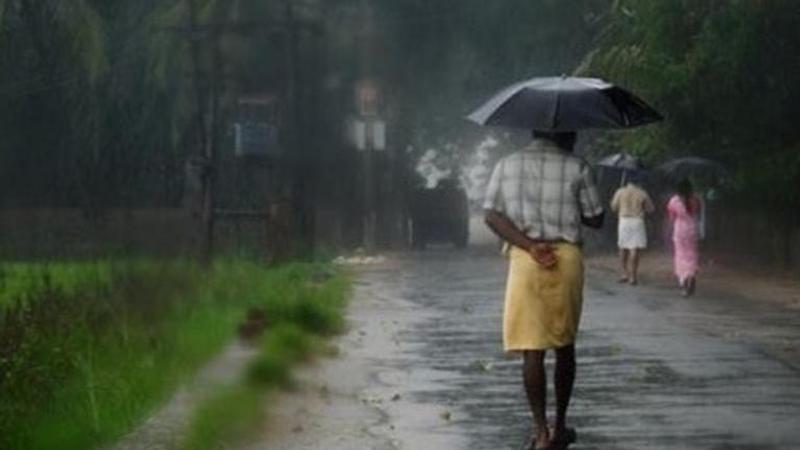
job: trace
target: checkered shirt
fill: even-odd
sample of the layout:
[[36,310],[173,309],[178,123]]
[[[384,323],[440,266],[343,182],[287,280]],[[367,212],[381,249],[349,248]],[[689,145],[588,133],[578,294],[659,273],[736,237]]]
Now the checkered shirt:
[[518,228],[534,239],[561,240],[577,243],[581,243],[581,217],[593,217],[602,213],[603,209],[597,190],[591,168],[586,161],[559,148],[549,141],[537,139],[528,146],[500,160],[497,164],[488,185],[483,209],[501,212],[514,222]]

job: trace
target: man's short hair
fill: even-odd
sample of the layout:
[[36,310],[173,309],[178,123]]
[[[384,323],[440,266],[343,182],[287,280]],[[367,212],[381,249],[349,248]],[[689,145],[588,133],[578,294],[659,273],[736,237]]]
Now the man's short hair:
[[638,170],[634,170],[630,171],[627,171],[626,176],[627,182],[635,184],[643,184],[646,179],[645,175],[642,171]]

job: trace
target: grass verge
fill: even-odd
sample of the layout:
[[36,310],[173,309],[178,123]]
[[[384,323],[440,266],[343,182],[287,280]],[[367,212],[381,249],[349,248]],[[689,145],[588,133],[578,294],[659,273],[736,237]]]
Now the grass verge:
[[231,445],[238,442],[260,423],[263,418],[263,393],[251,386],[242,384],[226,388],[214,394],[195,411],[190,432],[183,444],[182,450],[211,450],[221,448],[220,444]]
[[331,354],[324,338],[343,330],[343,318],[342,311],[347,297],[348,285],[344,276],[335,275],[322,282],[308,281],[298,287],[285,286],[282,292],[280,306],[272,310],[272,314],[280,313],[280,320],[272,324],[260,341],[260,350],[257,356],[249,365],[240,384],[232,389],[228,388],[207,400],[195,413],[181,450],[218,450],[231,448],[245,439],[262,423],[265,413],[263,400],[272,390],[292,385],[291,370],[292,366],[310,359],[319,354]]
[[[156,408],[185,380],[234,336],[236,326],[250,307],[264,309],[271,324],[293,323],[305,329],[333,330],[342,325],[336,313],[344,299],[324,291],[330,288],[345,289],[346,282],[321,265],[297,264],[271,269],[248,261],[228,260],[219,262],[206,271],[186,262],[110,261],[88,263],[4,264],[0,269],[0,448],[42,450],[92,449],[112,442],[131,429]],[[307,292],[323,305],[315,307]]]

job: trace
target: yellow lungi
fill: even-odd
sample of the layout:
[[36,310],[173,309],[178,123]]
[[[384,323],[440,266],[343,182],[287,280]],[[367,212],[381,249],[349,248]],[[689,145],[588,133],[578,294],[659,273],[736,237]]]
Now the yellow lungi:
[[580,319],[583,300],[583,271],[582,252],[579,246],[567,243],[554,244],[558,263],[553,269],[545,269],[533,260],[529,253],[516,247],[511,247],[509,255],[510,264],[505,297],[503,327],[504,347],[506,351],[539,350],[558,348],[574,343]]

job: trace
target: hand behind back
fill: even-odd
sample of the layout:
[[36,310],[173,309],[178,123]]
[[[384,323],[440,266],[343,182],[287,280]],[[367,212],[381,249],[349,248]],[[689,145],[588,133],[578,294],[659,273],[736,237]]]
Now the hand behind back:
[[551,244],[542,243],[538,243],[531,246],[528,251],[533,260],[544,267],[544,268],[549,270],[554,268],[557,263],[556,247]]

